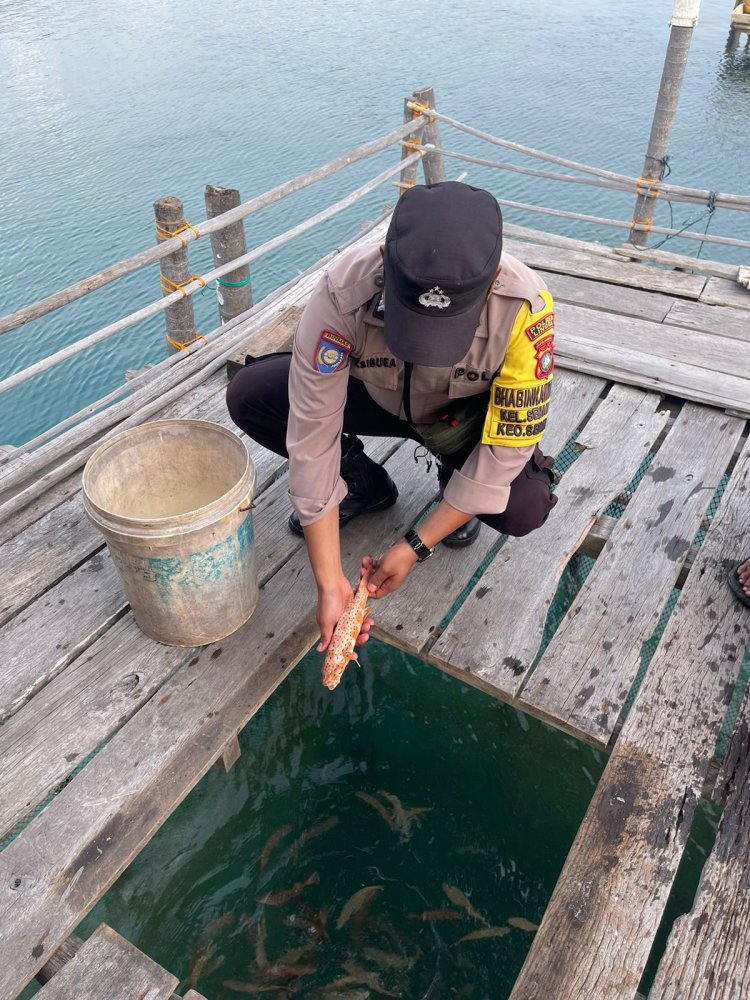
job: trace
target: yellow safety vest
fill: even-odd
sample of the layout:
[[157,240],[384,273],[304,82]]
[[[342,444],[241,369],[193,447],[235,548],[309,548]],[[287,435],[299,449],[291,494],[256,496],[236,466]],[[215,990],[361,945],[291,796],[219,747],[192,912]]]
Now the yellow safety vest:
[[503,365],[493,382],[481,440],[483,444],[519,447],[538,442],[541,438],[546,425],[554,364],[554,316],[552,296],[546,291],[539,291],[545,305],[539,311],[533,312],[528,302],[524,302],[513,324]]

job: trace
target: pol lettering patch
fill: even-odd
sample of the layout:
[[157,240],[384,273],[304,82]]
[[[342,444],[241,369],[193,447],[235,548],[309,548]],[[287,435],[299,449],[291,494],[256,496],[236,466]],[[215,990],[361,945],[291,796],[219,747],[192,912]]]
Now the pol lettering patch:
[[334,331],[326,329],[322,332],[314,353],[313,365],[316,370],[324,374],[332,374],[345,366],[353,346],[348,340]]

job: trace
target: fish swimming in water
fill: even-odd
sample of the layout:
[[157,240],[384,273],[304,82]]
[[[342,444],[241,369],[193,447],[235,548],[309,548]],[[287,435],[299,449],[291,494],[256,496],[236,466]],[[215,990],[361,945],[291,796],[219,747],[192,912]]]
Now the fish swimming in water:
[[461,911],[445,909],[426,911],[422,913],[407,913],[406,917],[412,920],[429,921],[433,922],[435,921],[450,920],[465,919]]
[[302,847],[311,840],[328,832],[336,826],[339,822],[338,818],[334,816],[329,816],[317,822],[302,832],[290,846],[285,855],[285,860],[295,862]]
[[535,933],[538,929],[538,925],[522,917],[511,917],[506,921],[510,926],[530,933]]
[[398,830],[397,822],[392,813],[385,805],[373,796],[363,791],[356,791],[356,796],[376,810],[381,817],[393,831]]
[[222,987],[231,991],[246,994],[257,994],[274,992],[279,993],[279,984],[264,984],[231,980],[222,981]]
[[265,844],[260,855],[259,868],[261,872],[266,868],[271,854],[273,850],[281,840],[291,832],[292,826],[287,824],[279,828],[270,835]]
[[431,811],[431,807],[406,807],[397,796],[380,789],[377,793],[389,801],[390,808],[374,796],[362,791],[356,791],[356,796],[376,810],[381,817],[389,826],[393,830],[399,833],[403,842],[410,839],[414,822],[424,813]]
[[349,661],[354,660],[358,662],[358,657],[355,651],[356,640],[360,633],[362,625],[371,609],[367,605],[369,594],[367,586],[370,573],[365,573],[361,578],[356,591],[345,607],[333,633],[322,669],[322,683],[330,690],[335,689],[339,683]]
[[343,906],[336,924],[336,930],[340,929],[356,914],[368,906],[378,893],[382,891],[383,886],[365,886],[354,893],[348,901]]
[[396,825],[404,840],[410,840],[412,824],[424,813],[431,811],[431,807],[406,807],[397,796],[390,793],[384,790],[379,790],[379,794],[388,800],[391,804]]
[[382,968],[390,970],[408,971],[412,968],[418,956],[404,956],[389,952],[373,947],[366,947],[361,950],[364,957],[378,965]]
[[487,927],[476,930],[465,935],[456,941],[455,944],[460,944],[464,942],[483,939],[503,937],[510,932],[510,927],[506,926],[500,926],[498,927]]
[[489,923],[483,915],[477,911],[468,898],[461,890],[454,886],[444,884],[443,889],[448,898],[453,904],[464,908],[469,916],[488,926]]
[[286,889],[256,897],[256,902],[268,905],[275,906],[281,905],[302,894],[306,888],[319,882],[319,876],[316,871],[305,880],[297,883]]

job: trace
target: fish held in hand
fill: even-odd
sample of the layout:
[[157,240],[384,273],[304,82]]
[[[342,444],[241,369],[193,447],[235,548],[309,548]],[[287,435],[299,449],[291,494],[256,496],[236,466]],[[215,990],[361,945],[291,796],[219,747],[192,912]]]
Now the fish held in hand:
[[369,573],[365,573],[360,580],[357,590],[346,606],[336,626],[328,648],[322,671],[322,682],[330,691],[336,688],[350,660],[359,661],[355,650],[356,641],[361,631],[362,625],[371,609],[367,605],[369,595],[367,587]]

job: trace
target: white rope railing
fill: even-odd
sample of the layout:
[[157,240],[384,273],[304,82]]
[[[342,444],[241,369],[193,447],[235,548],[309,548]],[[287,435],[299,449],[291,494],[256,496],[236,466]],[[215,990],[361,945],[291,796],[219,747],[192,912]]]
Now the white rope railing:
[[417,102],[408,102],[408,107],[425,115],[465,133],[481,139],[491,144],[512,150],[525,155],[621,184],[627,184],[631,193],[662,194],[671,200],[707,204],[712,200],[716,206],[735,210],[750,211],[750,196],[729,194],[668,184],[663,181],[656,181],[645,178],[637,178],[581,163],[576,161],[497,137],[442,114],[431,108],[426,108]]
[[189,227],[181,234],[140,252],[62,290],[17,311],[0,318],[0,335],[8,332],[56,310],[125,275],[166,257],[186,244],[211,233],[219,231],[355,163],[384,150],[410,135],[425,124],[425,119],[417,116],[414,120],[377,139],[370,141],[322,166],[287,182],[222,214]]
[[711,236],[706,234],[672,229],[653,225],[634,223],[577,213],[519,202],[511,200],[496,198],[497,202],[501,206],[574,220],[630,230],[643,231],[651,233],[665,234],[685,239],[743,248],[750,248],[750,241],[734,239],[729,237]]
[[[98,436],[105,432],[114,433],[143,422],[217,372],[239,347],[246,345],[248,337],[267,324],[274,303],[290,289],[311,278],[335,253],[327,256],[289,283],[240,316],[219,328],[222,334],[194,355],[184,359],[178,370],[169,370],[151,378],[143,389],[68,431],[64,436],[48,442],[27,458],[15,462],[2,473],[0,489],[4,492],[17,485],[31,481],[0,505],[0,522],[4,521],[81,467],[105,437]],[[388,213],[339,248],[336,253],[353,243],[360,241],[367,233],[383,223]],[[52,461],[59,463],[49,470]],[[154,368],[148,374],[153,376]]]
[[[16,448],[10,453],[0,456],[0,469],[34,451],[72,427],[82,422],[128,393],[132,393],[149,384],[157,374],[183,359],[184,355],[174,354],[121,385],[108,394],[93,402]],[[355,235],[296,276],[270,293],[259,303],[210,332],[208,337],[210,343],[213,334],[224,336],[241,324],[245,323],[260,311],[266,311],[304,279],[324,267],[343,250],[362,239],[366,234],[381,224],[392,213],[390,208],[371,223],[359,230]],[[12,470],[0,471],[0,489],[6,489],[6,477]],[[61,448],[61,441],[56,441],[55,449]],[[24,473],[28,466],[24,463]]]
[[[5,392],[54,367],[124,330],[165,310],[173,303],[202,289],[208,284],[246,264],[252,263],[352,206],[408,166],[419,161],[421,153],[415,152],[362,185],[342,199],[296,226],[243,255],[225,263],[203,275],[197,276],[183,286],[181,291],[171,293],[112,323],[51,355],[0,381],[0,394]],[[200,349],[198,340],[188,348],[182,349],[190,353]],[[180,351],[166,360],[171,364],[182,355],[184,351]]]

